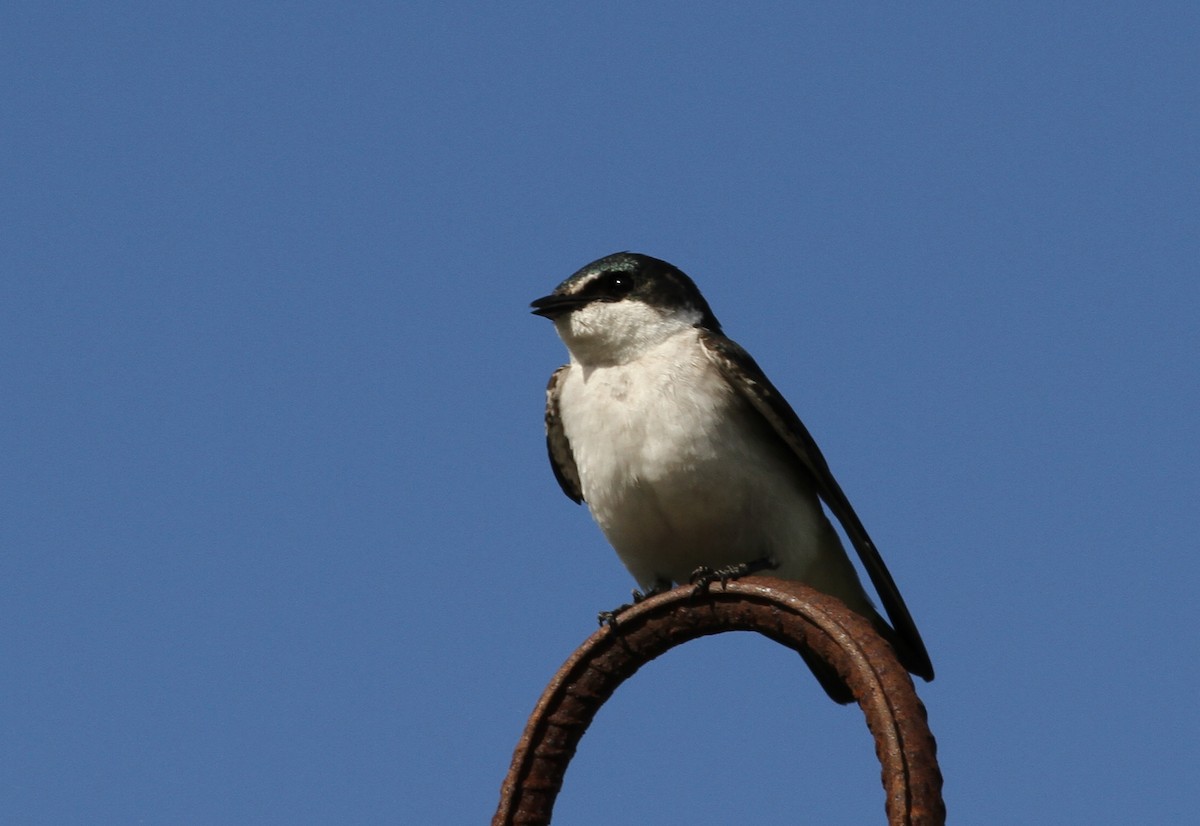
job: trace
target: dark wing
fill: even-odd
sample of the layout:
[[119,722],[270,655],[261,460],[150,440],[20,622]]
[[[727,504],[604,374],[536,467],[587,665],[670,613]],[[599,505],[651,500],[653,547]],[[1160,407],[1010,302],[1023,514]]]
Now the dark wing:
[[555,371],[548,382],[546,394],[545,423],[547,447],[551,466],[557,481],[565,494],[578,504],[583,502],[583,495],[578,471],[569,442],[563,429],[559,408],[559,395],[561,383],[565,378],[568,366],[564,365]]
[[731,386],[762,415],[800,461],[816,485],[818,494],[841,524],[858,554],[896,632],[899,644],[897,652],[907,669],[927,680],[933,679],[933,669],[926,648],[897,587],[874,544],[834,477],[814,440],[797,415],[745,350],[724,336],[701,329],[700,338],[710,358]]

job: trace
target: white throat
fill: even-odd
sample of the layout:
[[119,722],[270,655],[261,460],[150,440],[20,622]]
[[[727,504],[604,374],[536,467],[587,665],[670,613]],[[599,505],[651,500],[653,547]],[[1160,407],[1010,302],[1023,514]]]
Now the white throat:
[[555,321],[557,332],[567,347],[573,360],[585,367],[601,367],[625,364],[638,358],[673,336],[694,326],[701,320],[701,313],[694,309],[663,310],[639,301],[627,299],[615,302],[593,302]]

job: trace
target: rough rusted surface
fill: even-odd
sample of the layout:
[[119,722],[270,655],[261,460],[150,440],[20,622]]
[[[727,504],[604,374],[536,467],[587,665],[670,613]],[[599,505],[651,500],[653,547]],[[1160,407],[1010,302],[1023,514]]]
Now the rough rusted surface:
[[646,600],[621,613],[616,628],[601,628],[572,654],[549,683],[528,722],[504,782],[493,826],[534,826],[550,823],[553,805],[562,784],[566,768],[595,713],[620,684],[645,664],[673,647],[695,638],[730,631],[755,631],[799,652],[810,652],[831,665],[846,682],[864,713],[881,763],[888,821],[893,826],[940,826],[945,820],[935,742],[927,724],[926,714],[909,677],[886,642],[865,621],[837,600],[798,583],[757,576],[712,586],[709,595],[694,598],[692,586],[683,586]]

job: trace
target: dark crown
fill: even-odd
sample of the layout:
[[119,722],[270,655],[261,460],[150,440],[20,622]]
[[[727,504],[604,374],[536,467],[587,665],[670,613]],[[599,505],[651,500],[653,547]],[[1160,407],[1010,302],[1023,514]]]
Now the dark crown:
[[617,301],[628,298],[661,308],[694,308],[701,313],[700,326],[715,332],[720,332],[720,324],[694,282],[685,273],[666,261],[642,254],[630,252],[619,252],[599,259],[583,267],[559,285],[554,292],[555,296],[570,297],[585,301]]

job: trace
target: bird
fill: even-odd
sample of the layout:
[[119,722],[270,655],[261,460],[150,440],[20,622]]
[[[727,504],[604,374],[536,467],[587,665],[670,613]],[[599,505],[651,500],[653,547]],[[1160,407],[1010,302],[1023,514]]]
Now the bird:
[[[586,507],[640,588],[651,594],[692,580],[696,571],[726,570],[748,562],[773,568],[772,576],[799,581],[837,598],[869,621],[889,641],[906,670],[928,681],[935,675],[925,644],[887,567],[807,428],[750,355],[727,335],[693,280],[674,265],[643,253],[617,252],[587,264],[531,305],[533,314],[552,320],[570,361],[553,372],[547,386],[545,416],[547,450],[554,476],[568,498]],[[876,591],[890,624],[875,608],[821,502],[840,523]],[[831,698],[843,704],[853,699],[839,678],[813,657],[804,657]]]

